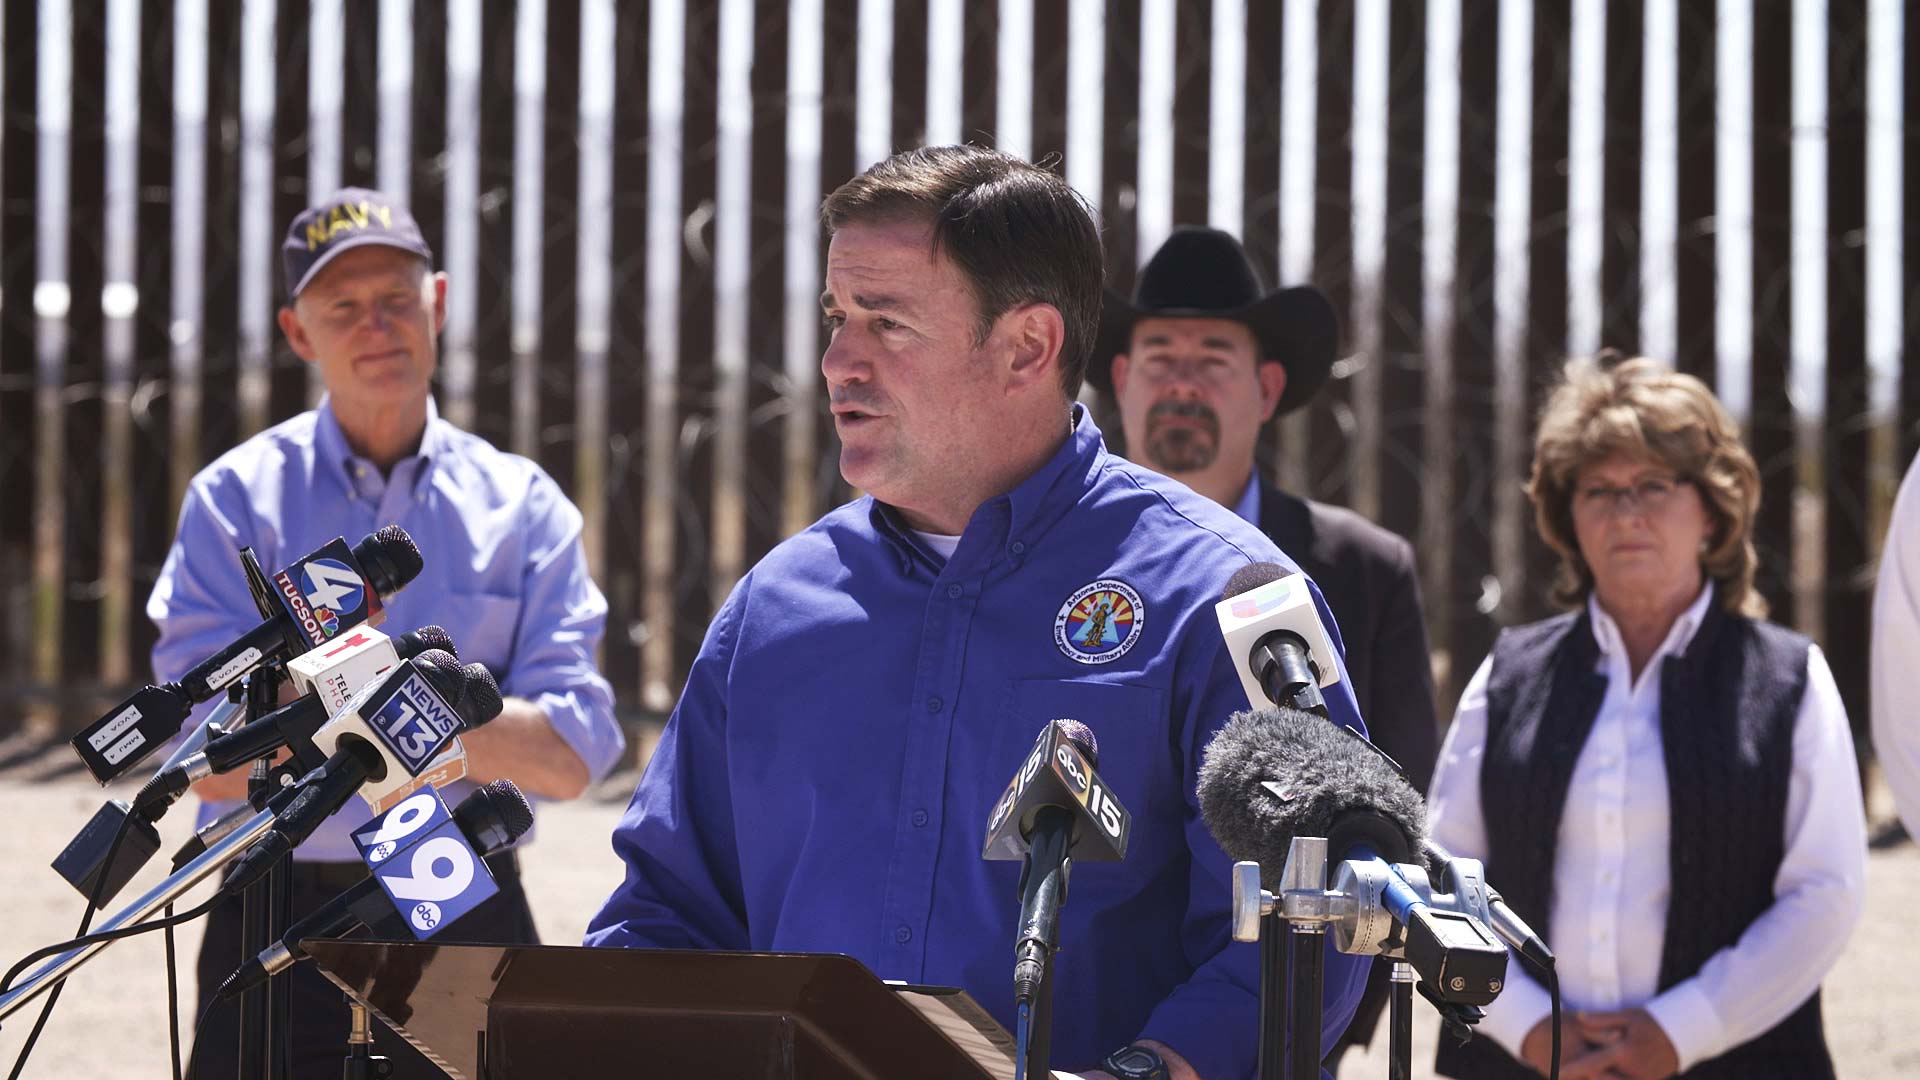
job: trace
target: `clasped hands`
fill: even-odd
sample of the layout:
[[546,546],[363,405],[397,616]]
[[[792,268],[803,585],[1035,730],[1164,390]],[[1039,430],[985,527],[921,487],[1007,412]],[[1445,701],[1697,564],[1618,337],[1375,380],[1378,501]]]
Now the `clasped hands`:
[[[1677,1052],[1663,1029],[1644,1008],[1604,1012],[1576,1012],[1562,1019],[1561,1080],[1665,1080],[1679,1072]],[[1543,1076],[1548,1075],[1551,1051],[1551,1017],[1541,1020],[1523,1040],[1522,1059]]]

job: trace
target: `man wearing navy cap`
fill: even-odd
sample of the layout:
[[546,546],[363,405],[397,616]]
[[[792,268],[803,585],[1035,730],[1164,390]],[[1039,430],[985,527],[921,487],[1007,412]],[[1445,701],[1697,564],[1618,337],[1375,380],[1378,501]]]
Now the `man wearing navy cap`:
[[[469,779],[442,792],[452,806],[476,784],[507,776],[530,795],[572,799],[613,766],[625,745],[594,657],[604,626],[607,604],[587,573],[579,511],[542,469],[440,419],[430,393],[449,287],[409,210],[379,192],[349,188],[295,217],[281,246],[288,298],[277,319],[294,353],[316,366],[327,393],[317,407],[252,437],[205,468],[190,484],[173,545],[147,607],[161,634],[152,656],[156,677],[170,680],[258,621],[234,552],[250,544],[265,566],[285,565],[338,534],[353,540],[391,523],[412,535],[425,559],[422,574],[388,604],[384,632],[396,634],[435,622],[450,629],[463,661],[482,661],[498,678],[507,701],[499,718],[464,736]],[[339,992],[304,964],[280,977],[294,979],[292,1069],[294,1077],[339,1077],[349,1020]],[[367,875],[349,835],[369,818],[364,804],[354,799],[295,852],[294,918],[330,899]],[[488,860],[501,891],[449,930],[451,940],[531,943],[537,939],[512,851]],[[213,988],[238,966],[239,905],[231,902],[210,915],[198,968],[203,1013]],[[208,1015],[195,1052],[198,1076],[234,1075],[237,1012],[225,1005]],[[392,1058],[396,1077],[440,1077],[442,1072],[377,1023],[378,1051]],[[204,822],[245,794],[244,771],[211,777],[196,786]],[[397,923],[377,936],[411,938]]]
[[[1108,290],[1088,381],[1118,401],[1127,457],[1192,487],[1257,526],[1319,585],[1339,627],[1354,695],[1374,741],[1402,765],[1412,783],[1424,792],[1434,771],[1439,734],[1425,624],[1411,547],[1406,540],[1346,509],[1310,501],[1262,483],[1253,455],[1264,422],[1305,405],[1326,382],[1337,352],[1338,322],[1331,304],[1311,285],[1266,291],[1237,239],[1217,229],[1178,228],[1142,269],[1132,301]],[[1353,1041],[1367,1043],[1387,990],[1383,963],[1333,1059]]]

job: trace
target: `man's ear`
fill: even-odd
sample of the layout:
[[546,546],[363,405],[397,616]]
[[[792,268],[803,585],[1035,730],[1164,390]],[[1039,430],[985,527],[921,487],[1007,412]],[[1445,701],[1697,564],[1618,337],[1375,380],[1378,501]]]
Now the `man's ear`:
[[1283,364],[1277,361],[1268,360],[1259,364],[1256,372],[1261,390],[1262,422],[1271,419],[1284,392],[1287,381],[1287,374]]
[[448,275],[442,271],[431,274],[433,316],[435,336],[442,333],[448,317]]
[[1014,309],[1001,316],[1013,358],[1007,371],[1009,392],[1045,380],[1057,383],[1060,358],[1065,338],[1064,320],[1057,308],[1047,303],[1031,303]]
[[[1130,372],[1130,355],[1126,353],[1118,353],[1113,357],[1110,369],[1113,394],[1116,400],[1124,395]],[[1092,363],[1099,363],[1101,358],[1095,357]]]
[[292,306],[282,306],[277,313],[277,321],[293,352],[305,362],[315,362],[317,353],[298,316]]

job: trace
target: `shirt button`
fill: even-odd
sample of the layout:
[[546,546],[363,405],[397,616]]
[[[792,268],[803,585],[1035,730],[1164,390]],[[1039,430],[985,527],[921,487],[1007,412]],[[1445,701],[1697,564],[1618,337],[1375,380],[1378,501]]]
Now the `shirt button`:
[[926,706],[928,713],[936,713],[940,712],[943,706],[943,701],[938,695],[927,698]]
[[923,827],[928,823],[929,815],[927,811],[923,809],[916,809],[911,816],[912,824],[916,827]]
[[1027,548],[1024,542],[1016,540],[1010,544],[1009,550],[1015,555],[1023,555]]
[[898,944],[904,945],[910,942],[912,938],[912,931],[909,926],[902,925],[897,928],[894,935],[895,939]]
[[950,584],[947,589],[947,594],[950,598],[959,599],[963,594],[964,590],[962,586],[957,584]]

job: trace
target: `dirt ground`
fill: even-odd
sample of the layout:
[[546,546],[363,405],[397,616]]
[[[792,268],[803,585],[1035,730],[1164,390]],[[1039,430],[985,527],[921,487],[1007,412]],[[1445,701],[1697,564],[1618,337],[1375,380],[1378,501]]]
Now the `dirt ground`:
[[[1825,988],[1827,1034],[1844,1078],[1920,1077],[1920,945],[1908,920],[1910,899],[1920,895],[1920,848],[1909,842],[1871,855],[1866,914]],[[47,865],[103,801],[103,792],[75,768],[65,747],[36,748],[0,743],[0,865],[9,868],[0,895],[0,962],[9,965],[28,950],[70,936],[78,918],[81,900]],[[73,977],[23,1076],[27,1077],[169,1077],[163,952],[158,934],[114,945]],[[577,943],[591,914],[621,877],[607,839],[637,776],[628,771],[611,778],[579,802],[538,806],[538,840],[523,850],[527,884],[543,937],[548,943]],[[130,897],[159,879],[158,868],[187,832],[191,815],[184,806],[162,824],[163,851],[123,896]],[[0,1067],[10,1067],[39,1007],[38,1002],[0,1026]],[[1348,1056],[1340,1080],[1387,1076],[1384,1028],[1370,1054]],[[1415,1078],[1430,1077],[1435,1024],[1416,1012]],[[191,924],[178,933],[183,981],[190,987],[200,928]],[[1875,818],[1884,814],[1884,791],[1874,792]],[[109,793],[127,799],[133,785]]]

